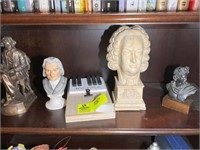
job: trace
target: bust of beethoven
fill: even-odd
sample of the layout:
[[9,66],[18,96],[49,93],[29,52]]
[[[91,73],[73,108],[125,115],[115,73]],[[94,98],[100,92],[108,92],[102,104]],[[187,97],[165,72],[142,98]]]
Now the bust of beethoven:
[[64,95],[65,88],[67,83],[67,79],[68,78],[64,77],[64,70],[63,66],[61,62],[58,58],[53,57],[49,57],[45,59],[44,60],[42,65],[43,69],[43,76],[45,77],[47,77],[42,80],[43,86],[47,94],[47,95],[50,99],[51,100],[47,101],[45,105],[48,109],[53,110],[59,109],[63,108],[65,104],[65,100],[61,97]]
[[108,47],[108,53],[106,57],[108,61],[108,67],[112,70],[116,70],[118,75],[118,79],[119,85],[140,85],[141,83],[140,77],[140,73],[145,71],[148,67],[149,54],[150,50],[150,43],[149,38],[147,34],[144,29],[139,26],[127,27],[129,26],[123,26],[118,29],[118,30],[114,32],[110,40],[110,43]]
[[187,99],[187,97],[193,94],[197,91],[197,88],[189,83],[188,84],[187,79],[189,72],[189,67],[187,66],[183,67],[179,66],[181,67],[178,67],[174,70],[173,75],[173,81],[172,81],[166,85],[166,87],[168,91],[168,95],[173,99],[183,102]]

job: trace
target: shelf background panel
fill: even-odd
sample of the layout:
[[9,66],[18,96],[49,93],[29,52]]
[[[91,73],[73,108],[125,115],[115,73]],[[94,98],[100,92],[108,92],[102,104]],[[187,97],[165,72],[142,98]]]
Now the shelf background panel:
[[88,24],[86,25],[93,24],[131,24],[140,23],[144,24],[144,23],[148,24],[152,23],[165,24],[172,23],[176,24],[183,23],[187,23],[198,22],[199,20],[199,13],[196,11],[186,11],[184,12],[156,12],[134,13],[96,13],[74,14],[40,14],[36,13],[18,14],[2,14],[1,17],[1,24],[4,25],[73,25]]
[[[2,36],[11,36],[17,43],[16,47],[26,52],[29,57],[30,57],[31,61],[30,77],[35,90],[41,93],[43,90],[41,83],[42,79],[42,63],[45,58],[51,56],[57,57],[62,61],[65,71],[65,77],[79,76],[84,77],[88,75],[101,75],[107,83],[109,80],[109,89],[113,89],[115,72],[108,69],[106,57],[109,40],[115,30],[116,31],[121,25],[107,25],[89,26],[81,25],[79,26],[7,26],[3,26],[1,34]],[[175,67],[180,66],[190,66],[190,73],[188,79],[189,82],[193,82],[199,85],[199,28],[198,24],[192,24],[174,25],[141,25],[146,31],[148,33],[151,44],[150,48],[151,48],[150,54],[149,67],[141,76],[143,82],[154,83],[152,82],[162,83],[166,83],[172,80],[172,72]],[[90,58],[88,60],[88,53]]]
[[1,116],[1,133],[18,134],[30,134],[65,135],[119,135],[127,135],[131,134],[138,135],[146,135],[169,134],[177,134],[192,135],[200,134],[199,129],[199,112],[194,110],[190,110],[190,114],[186,115],[166,108],[161,106],[161,100],[164,93],[162,89],[158,84],[146,84],[144,91],[144,100],[147,107],[147,111],[136,111],[116,112],[116,119],[84,122],[70,123],[65,123],[64,115],[65,109],[58,110],[54,111],[47,110],[45,107],[45,103],[48,99],[48,98],[40,96],[38,98],[33,104],[28,112],[21,116],[14,116],[10,117],[6,116]]

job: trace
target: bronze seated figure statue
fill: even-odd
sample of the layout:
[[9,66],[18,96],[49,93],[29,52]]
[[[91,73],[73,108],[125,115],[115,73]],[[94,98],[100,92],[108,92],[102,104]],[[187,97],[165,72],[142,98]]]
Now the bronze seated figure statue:
[[0,67],[1,75],[1,81],[3,84],[6,90],[6,96],[2,101],[2,113],[5,115],[15,115],[25,113],[32,103],[36,97],[36,96],[31,88],[28,70],[29,71],[30,68],[30,60],[28,56],[22,51],[18,49],[15,47],[16,43],[11,37],[3,37],[1,42],[1,46],[4,47],[4,51],[2,53],[2,63]]

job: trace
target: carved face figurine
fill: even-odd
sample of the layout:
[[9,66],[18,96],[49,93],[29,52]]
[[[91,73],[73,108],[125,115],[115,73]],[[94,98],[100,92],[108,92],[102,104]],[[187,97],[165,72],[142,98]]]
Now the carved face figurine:
[[46,63],[45,66],[45,71],[46,75],[49,80],[56,80],[60,77],[61,73],[61,69],[59,68],[58,64],[54,63]]
[[189,73],[189,67],[186,66],[185,68],[183,67],[179,67],[174,70],[174,74],[173,78],[177,87],[178,87],[185,84],[187,80],[187,77]]
[[64,70],[63,66],[61,62],[58,58],[53,57],[49,57],[45,59],[44,60],[42,65],[43,69],[43,75],[45,78],[46,76],[48,80],[52,80],[52,81],[56,80],[62,75],[64,75]]
[[10,37],[5,37],[2,39],[2,43],[0,44],[3,44],[6,50],[11,50],[15,47],[16,43],[16,41],[15,41]]
[[4,42],[5,49],[10,50],[12,49],[12,47],[10,43],[8,42]]
[[123,26],[118,29],[118,30],[114,32],[110,40],[110,44],[107,49],[108,53],[106,57],[108,61],[108,67],[112,70],[117,70],[118,76],[118,81],[120,85],[136,85],[141,84],[140,75],[140,73],[145,71],[148,67],[149,54],[150,50],[150,43],[149,38],[147,34],[144,29],[139,26],[127,27],[129,26]]
[[119,67],[122,71],[122,74],[125,74],[129,76],[133,76],[140,72],[140,68],[142,60],[142,57],[143,47],[141,38],[136,37],[136,38],[129,36],[131,37],[125,37],[122,43],[122,50],[121,61]]

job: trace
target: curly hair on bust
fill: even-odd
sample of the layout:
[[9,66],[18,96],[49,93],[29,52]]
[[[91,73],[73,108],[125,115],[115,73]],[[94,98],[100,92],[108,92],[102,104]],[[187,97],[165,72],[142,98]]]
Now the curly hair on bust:
[[142,60],[141,69],[140,71],[143,72],[147,69],[148,65],[149,56],[148,55],[150,51],[150,44],[149,37],[143,28],[137,25],[135,26],[130,27],[128,26],[123,26],[119,28],[119,29],[115,31],[110,39],[109,43],[110,43],[107,49],[108,53],[106,56],[106,58],[108,61],[108,67],[112,70],[117,70],[119,67],[119,57],[121,50],[121,42],[125,37],[130,36],[138,36],[142,38],[143,40],[144,48]]

